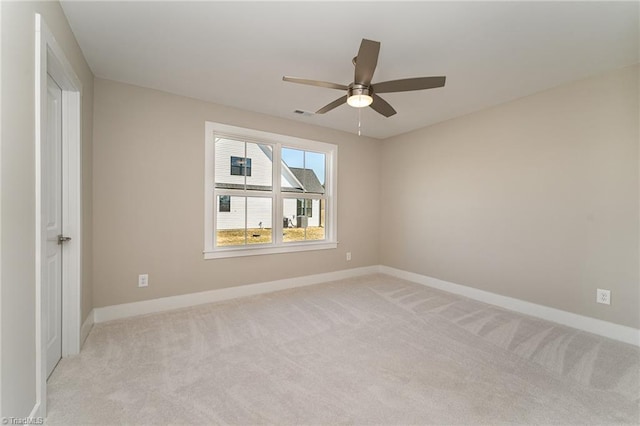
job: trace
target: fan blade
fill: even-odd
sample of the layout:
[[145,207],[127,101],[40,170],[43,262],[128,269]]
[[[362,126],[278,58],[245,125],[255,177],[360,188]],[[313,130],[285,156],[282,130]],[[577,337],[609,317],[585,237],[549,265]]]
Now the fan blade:
[[443,87],[445,84],[446,76],[439,76],[437,77],[426,77],[412,78],[397,80],[382,82],[374,84],[372,86],[373,91],[377,93],[384,93],[408,91],[429,89]]
[[291,82],[295,83],[328,88],[342,90],[348,90],[348,86],[343,85],[334,83],[314,80],[304,79],[292,77],[283,76],[283,81]]
[[339,98],[325,106],[317,111],[316,110],[316,114],[323,114],[347,102],[347,97],[346,95],[344,96]]
[[355,67],[355,73],[354,82],[357,84],[361,84],[366,86],[370,85],[377,63],[380,46],[380,42],[363,39],[356,58]]
[[383,99],[374,93],[373,96],[373,101],[370,107],[379,113],[385,116],[385,117],[389,117],[397,113],[392,106]]

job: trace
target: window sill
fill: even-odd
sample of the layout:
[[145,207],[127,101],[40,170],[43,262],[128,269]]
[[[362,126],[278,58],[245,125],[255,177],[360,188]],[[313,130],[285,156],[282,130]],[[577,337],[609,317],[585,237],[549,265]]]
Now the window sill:
[[338,244],[337,242],[321,242],[317,243],[304,243],[300,244],[292,243],[285,245],[274,247],[253,247],[231,248],[224,248],[213,251],[204,251],[204,259],[214,259],[238,257],[275,254],[284,253],[292,253],[306,251],[310,251],[332,249],[336,249]]

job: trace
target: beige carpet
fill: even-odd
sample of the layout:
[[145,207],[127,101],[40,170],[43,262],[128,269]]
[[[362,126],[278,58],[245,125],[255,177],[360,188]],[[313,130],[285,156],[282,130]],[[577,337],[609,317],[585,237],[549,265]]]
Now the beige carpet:
[[62,360],[48,382],[48,425],[116,424],[272,424],[276,425],[393,424],[587,424],[640,423],[640,352],[638,348],[383,275],[373,275],[248,298],[95,325],[79,356]]

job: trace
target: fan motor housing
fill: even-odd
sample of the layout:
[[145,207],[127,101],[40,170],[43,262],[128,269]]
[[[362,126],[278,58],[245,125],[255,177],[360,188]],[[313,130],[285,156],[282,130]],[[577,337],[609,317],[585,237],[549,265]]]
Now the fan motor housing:
[[355,95],[356,96],[360,95],[371,96],[373,95],[373,91],[371,87],[359,84],[351,84],[348,89],[348,96],[350,97]]

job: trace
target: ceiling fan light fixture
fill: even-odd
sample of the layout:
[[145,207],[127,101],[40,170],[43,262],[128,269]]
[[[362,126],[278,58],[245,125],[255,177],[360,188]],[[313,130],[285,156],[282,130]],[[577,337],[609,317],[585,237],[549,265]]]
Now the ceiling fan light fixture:
[[[324,114],[346,103],[351,107],[360,108],[370,106],[373,110],[387,118],[396,114],[395,109],[386,101],[377,94],[384,93],[402,92],[437,88],[445,85],[446,76],[418,77],[372,83],[373,76],[376,68],[380,49],[380,42],[362,39],[357,55],[353,60],[355,67],[353,83],[347,85],[322,81],[283,76],[283,80],[289,82],[339,90],[344,91],[342,96],[316,111],[315,114]],[[347,95],[343,94],[347,91]]]
[[347,103],[351,106],[357,108],[361,108],[366,107],[372,104],[373,100],[369,88],[358,85],[349,88],[348,93]]
[[373,101],[373,99],[371,96],[367,95],[357,94],[359,95],[353,95],[348,97],[347,99],[347,103],[351,106],[357,108],[361,108],[369,106]]

